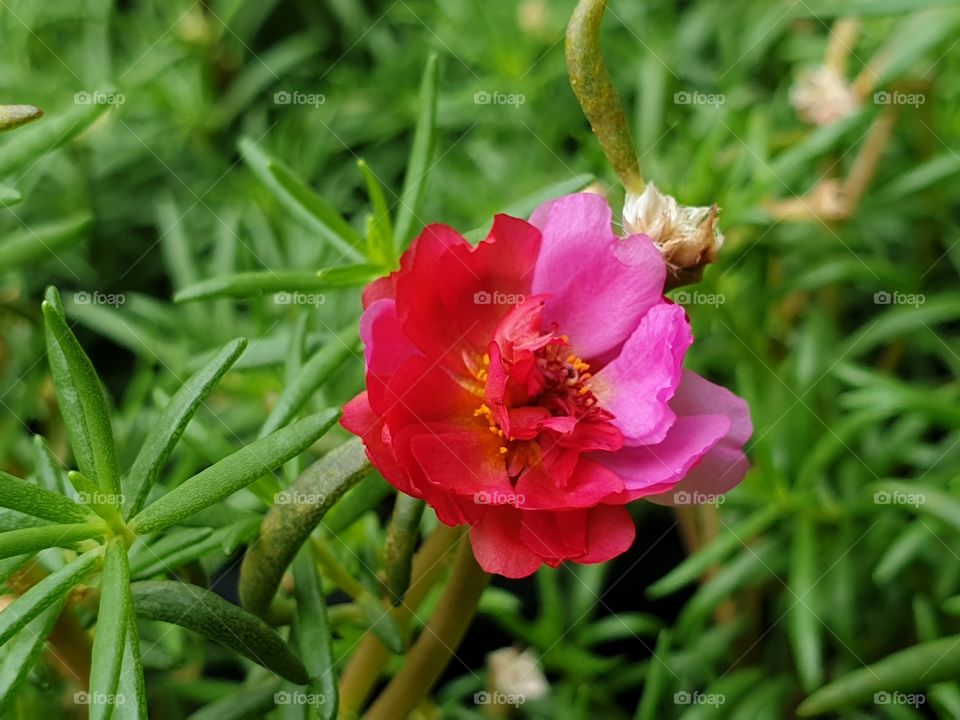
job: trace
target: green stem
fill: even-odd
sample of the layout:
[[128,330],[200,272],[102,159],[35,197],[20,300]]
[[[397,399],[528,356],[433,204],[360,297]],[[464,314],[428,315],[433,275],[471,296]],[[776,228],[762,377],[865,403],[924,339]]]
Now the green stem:
[[490,575],[484,572],[477,563],[469,543],[465,542],[459,547],[453,570],[436,610],[408,654],[404,664],[372,705],[365,716],[366,720],[387,720],[409,716],[426,696],[442,673],[466,632],[474,615],[480,598],[490,579]]
[[644,186],[636,150],[628,128],[621,100],[607,71],[600,48],[600,25],[607,6],[607,0],[580,0],[569,21],[566,37],[566,54],[570,83],[594,134],[598,139],[609,162],[628,191],[639,195]]
[[[401,604],[390,611],[400,623],[408,623],[446,569],[449,552],[456,544],[466,542],[463,527],[452,528],[440,523],[426,540],[414,558],[411,582]],[[351,720],[356,717],[374,688],[391,655],[375,632],[368,631],[349,660],[341,676],[339,717],[344,720]]]

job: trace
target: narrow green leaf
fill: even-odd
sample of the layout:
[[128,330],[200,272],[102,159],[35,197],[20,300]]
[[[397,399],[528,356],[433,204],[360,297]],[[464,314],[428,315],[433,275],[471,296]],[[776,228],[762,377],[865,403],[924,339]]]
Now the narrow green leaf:
[[738,589],[758,579],[770,577],[772,573],[778,570],[780,558],[776,552],[776,543],[772,540],[766,539],[743,549],[739,555],[732,560],[727,562],[699,588],[685,606],[677,620],[674,630],[676,637],[689,637],[693,631],[708,620],[711,612],[725,599]]
[[669,630],[664,629],[660,633],[653,655],[650,661],[641,699],[635,714],[635,720],[652,720],[659,717],[657,710],[666,687],[671,638]]
[[77,523],[90,519],[90,512],[62,495],[46,490],[38,486],[15,477],[0,470],[0,506],[8,508],[57,523]]
[[942,681],[955,679],[960,671],[960,635],[953,635],[929,642],[925,642],[892,654],[877,662],[849,673],[819,689],[802,702],[797,711],[799,715],[806,716],[835,712],[840,709],[855,704],[871,701],[875,693],[910,692],[927,688]]
[[884,553],[878,561],[873,573],[874,580],[878,586],[883,586],[893,581],[917,556],[925,545],[936,539],[936,534],[922,522],[912,522],[889,543]]
[[15,556],[25,553],[34,553],[40,550],[51,547],[70,547],[80,541],[102,536],[107,531],[103,524],[99,523],[61,524],[11,530],[0,533],[0,558],[6,558]]
[[359,159],[357,164],[365,181],[373,212],[368,240],[369,256],[389,267],[394,267],[396,260],[396,253],[393,240],[393,230],[390,209],[387,204],[383,187],[379,180],[365,160]]
[[55,388],[76,460],[81,472],[95,481],[104,492],[119,495],[119,474],[109,414],[103,389],[92,364],[65,321],[59,296],[55,288],[50,287],[42,306],[46,325],[46,345]]
[[147,720],[148,716],[147,707],[147,697],[140,648],[139,637],[135,620],[132,616],[127,624],[125,636],[124,650],[117,695],[123,698],[124,702],[115,706],[114,711],[114,720]]
[[285,208],[309,228],[315,231],[349,257],[358,261],[364,258],[356,249],[361,240],[360,236],[352,227],[331,205],[321,198],[302,180],[250,140],[246,138],[240,140],[239,147],[242,158],[257,178]]
[[10,207],[20,203],[22,200],[22,194],[14,188],[6,185],[0,184],[0,208]]
[[310,680],[306,668],[283,639],[261,619],[232,604],[215,593],[191,584],[171,581],[139,581],[131,586],[134,607],[138,617],[178,624],[233,650],[256,663],[297,684],[305,684]]
[[335,208],[311,189],[307,183],[302,180],[286,167],[275,159],[271,159],[269,163],[269,171],[284,190],[299,203],[301,207],[323,227],[329,237],[336,237],[349,248],[354,248],[361,242],[361,237],[357,232]]
[[789,588],[792,594],[786,599],[791,605],[788,618],[788,634],[794,654],[801,685],[808,692],[822,684],[823,676],[822,626],[817,614],[817,601],[814,591],[820,574],[817,570],[818,550],[816,540],[816,530],[813,520],[800,514],[793,534],[789,573]]
[[933,486],[909,482],[885,481],[872,485],[873,502],[878,505],[885,505],[900,508],[921,515],[928,515],[939,519],[950,525],[956,530],[960,530],[960,501],[949,494]]
[[325,346],[305,363],[293,381],[287,383],[263,424],[259,433],[261,438],[290,422],[307,402],[345,360],[359,352],[359,329],[355,322],[327,341]]
[[[266,271],[241,273],[206,279],[177,292],[173,300],[179,303],[224,297],[245,298],[269,292],[273,292],[276,305],[301,304],[295,293],[309,294],[315,291],[362,285],[382,274],[380,266],[365,264],[356,264],[331,268],[317,272],[305,271]],[[321,296],[312,299],[318,304],[326,300]]]
[[4,644],[37,616],[59,599],[63,598],[73,586],[80,582],[93,568],[101,556],[104,548],[100,547],[87,552],[43,579],[6,607],[0,615],[0,645]]
[[773,505],[769,505],[717,537],[685,560],[647,589],[647,595],[652,598],[659,598],[671,594],[697,579],[710,567],[723,561],[727,556],[762,532],[774,523],[782,513],[781,509]]
[[263,720],[277,705],[292,700],[283,694],[280,681],[271,682],[250,687],[242,687],[212,702],[189,716],[187,720]]
[[81,104],[57,116],[50,116],[43,122],[11,135],[0,147],[0,177],[7,176],[16,170],[28,165],[47,153],[65,144],[91,125],[109,106],[105,104],[94,103],[85,105]]
[[131,529],[139,533],[155,532],[171,525],[229,496],[302,452],[332,427],[339,418],[339,410],[327,410],[304,419],[256,441],[193,476],[141,511],[130,523]]
[[339,700],[331,633],[326,604],[310,545],[300,550],[293,562],[293,569],[297,607],[295,633],[304,663],[310,676],[309,691],[320,701],[316,705],[320,720],[333,720],[337,715]]
[[168,191],[162,194],[158,200],[155,207],[157,231],[160,235],[160,243],[166,267],[176,288],[181,288],[193,284],[196,280],[198,269],[193,257],[193,251],[184,231],[183,214],[177,205],[172,193]]
[[34,454],[34,467],[38,484],[48,491],[58,494],[65,494],[68,490],[68,485],[65,473],[59,463],[50,450],[42,436],[37,435],[33,437]]
[[384,550],[384,565],[387,588],[394,605],[399,605],[409,586],[411,575],[413,554],[420,534],[420,523],[426,505],[423,501],[399,492],[396,499]]
[[4,131],[11,130],[37,120],[43,116],[43,111],[32,105],[0,105],[0,131]]
[[338,502],[324,517],[321,521],[322,528],[331,535],[339,535],[367,513],[372,511],[395,490],[377,473],[370,473],[365,477]]
[[437,85],[438,81],[438,63],[436,53],[431,53],[428,58],[420,86],[419,111],[418,118],[399,203],[394,234],[394,248],[401,249],[407,245],[418,217],[436,144]]
[[[759,668],[749,668],[741,670],[737,670],[725,675],[707,687],[701,694],[706,700],[708,695],[718,699],[722,698],[722,706],[727,707],[740,707],[735,703],[745,696],[751,696],[757,687],[762,683],[766,676],[766,672]],[[712,720],[717,717],[718,709],[717,705],[704,702],[691,704],[681,716],[681,720]]]
[[5,645],[5,655],[0,666],[0,716],[7,717],[6,711],[11,698],[25,680],[61,612],[66,597],[62,597],[54,600],[53,604],[44,610],[28,623],[23,631]]
[[242,605],[259,616],[267,612],[283,574],[303,544],[331,506],[369,471],[370,467],[362,443],[357,439],[353,439],[327,453],[324,457],[307,467],[292,486],[279,494],[277,500],[264,517],[258,540],[248,547],[241,566],[239,591]]
[[159,573],[170,572],[214,552],[227,556],[237,545],[253,540],[259,528],[260,521],[258,517],[214,530],[210,528],[191,528],[172,533],[156,543],[145,547],[131,562],[131,574],[135,579],[146,578]]
[[588,648],[607,642],[625,639],[629,640],[642,636],[653,636],[663,629],[663,622],[657,617],[643,613],[633,612],[628,612],[607,616],[586,626],[578,639]]
[[246,349],[246,340],[241,338],[227,343],[218,353],[188,378],[165,407],[146,438],[123,483],[125,498],[129,498],[125,510],[127,518],[135,515],[141,510],[163,466],[190,420],[213,389]]
[[91,720],[110,720],[118,703],[125,703],[127,699],[118,696],[121,668],[127,643],[128,627],[133,620],[130,593],[130,578],[125,546],[121,540],[116,539],[107,544],[101,582],[101,591],[97,625],[92,648],[89,702],[89,716]]
[[6,270],[19,265],[39,260],[44,260],[56,255],[57,251],[65,248],[86,237],[87,233],[93,221],[93,217],[88,213],[80,213],[61,220],[37,226],[8,236],[0,245],[0,266]]
[[[266,48],[258,51],[257,61],[243,64],[226,91],[217,94],[217,103],[212,109],[207,120],[207,126],[212,129],[219,129],[229,124],[242,112],[247,110],[268,88],[292,70],[303,66],[308,59],[319,51],[320,47],[313,33],[309,32],[289,37]],[[281,90],[273,95],[275,104],[282,104],[284,95],[290,96],[288,92]]]

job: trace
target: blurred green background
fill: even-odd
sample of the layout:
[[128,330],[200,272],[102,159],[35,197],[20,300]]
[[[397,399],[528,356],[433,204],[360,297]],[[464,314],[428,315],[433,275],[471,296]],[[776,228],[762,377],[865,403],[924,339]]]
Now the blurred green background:
[[[604,53],[624,101],[645,176],[688,205],[718,204],[727,245],[700,285],[682,290],[696,334],[687,364],[748,399],[756,431],[749,447],[754,469],[721,506],[678,512],[639,504],[637,546],[610,566],[542,571],[533,583],[497,583],[484,599],[478,626],[436,694],[440,717],[484,717],[471,695],[485,685],[484,653],[513,642],[534,648],[552,683],[548,695],[510,712],[533,718],[788,718],[812,691],[911,646],[960,633],[960,290],[960,10],[954,2],[911,0],[696,0],[612,1],[603,29]],[[0,136],[0,467],[24,477],[34,470],[31,436],[41,432],[64,463],[69,452],[46,367],[39,305],[46,285],[60,287],[70,320],[107,386],[122,447],[136,448],[166,397],[211,350],[242,334],[252,345],[194,423],[166,481],[173,484],[252,438],[282,388],[292,342],[309,354],[359,317],[359,287],[327,291],[315,306],[276,303],[272,294],[173,303],[175,293],[210,278],[248,271],[313,270],[362,260],[357,250],[326,238],[314,216],[281,197],[256,172],[264,152],[278,160],[339,211],[361,236],[369,209],[360,157],[387,189],[387,204],[396,208],[417,121],[421,78],[429,53],[439,56],[437,136],[423,200],[412,225],[441,221],[467,232],[504,210],[527,211],[535,200],[596,182],[618,211],[623,198],[568,85],[562,38],[573,0],[325,0],[174,0],[1,0],[0,5],[0,104],[31,103],[45,110],[43,120]],[[898,682],[923,694],[923,704],[873,697],[831,715],[854,718],[960,717],[960,639],[935,646],[942,652],[897,667]],[[869,90],[852,114],[821,127],[805,124],[790,101],[792,87],[825,58],[831,27],[843,17],[860,20],[859,33],[846,44],[847,78],[867,77]],[[242,677],[202,684],[217,673],[201,671],[182,687],[163,671],[177,665],[160,656],[144,659],[158,717],[183,717],[196,703],[229,694]],[[349,400],[362,385],[362,357],[351,358],[309,404],[317,409]],[[813,213],[832,184],[869,170],[865,191],[843,212]],[[55,673],[37,669],[24,708],[57,707]],[[382,529],[376,521],[347,538],[361,552],[374,552]],[[213,577],[236,563],[222,554],[206,563]],[[800,213],[781,210],[801,197],[815,198]],[[875,691],[898,690],[880,678]]]

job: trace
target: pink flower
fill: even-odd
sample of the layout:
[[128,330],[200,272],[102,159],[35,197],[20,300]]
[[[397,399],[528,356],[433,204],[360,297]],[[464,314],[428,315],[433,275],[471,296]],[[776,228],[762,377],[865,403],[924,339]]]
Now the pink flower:
[[641,497],[669,504],[675,491],[716,496],[739,484],[748,466],[741,449],[753,430],[745,401],[681,367],[693,335],[683,309],[662,297],[666,268],[660,252],[645,234],[618,240],[611,228],[611,211],[601,196],[575,193],[540,206],[528,222],[499,214],[487,239],[474,248],[449,226],[429,225],[401,258],[400,269],[366,288],[361,329],[367,364],[367,390],[345,406],[343,426],[363,439],[371,462],[399,490],[427,501],[447,525],[469,524],[474,553],[483,569],[510,577],[528,576],[544,563],[554,567],[565,561],[600,563],[626,551],[636,532],[625,504]]

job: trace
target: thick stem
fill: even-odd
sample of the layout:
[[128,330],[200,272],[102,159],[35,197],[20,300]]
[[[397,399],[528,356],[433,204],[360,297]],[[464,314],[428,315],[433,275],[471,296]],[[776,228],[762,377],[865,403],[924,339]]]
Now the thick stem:
[[371,707],[365,717],[369,720],[390,720],[408,717],[427,695],[447,665],[470,625],[480,598],[490,579],[490,575],[484,572],[477,563],[469,543],[461,543],[455,565],[436,610],[407,656],[403,665]]
[[607,71],[600,48],[600,25],[607,6],[607,0],[580,0],[571,17],[566,33],[566,56],[571,86],[608,160],[628,192],[639,194],[644,186],[635,145],[630,134],[620,98]]
[[[438,580],[446,565],[443,561],[452,547],[465,540],[463,528],[454,528],[440,524],[431,534],[414,558],[411,583],[400,605],[391,611],[399,622],[405,623],[409,620]],[[380,640],[372,631],[367,631],[357,650],[351,657],[340,679],[340,695],[339,716],[345,719],[355,717],[366,701],[382,672],[391,655]]]
[[824,64],[833,69],[842,77],[846,74],[849,58],[852,52],[852,47],[856,42],[860,27],[859,21],[852,18],[841,18],[836,21],[831,29]]

